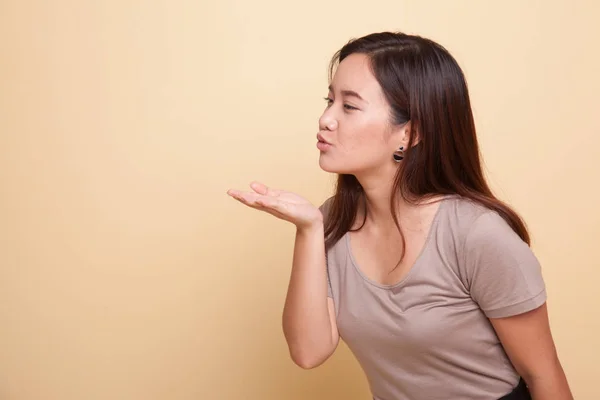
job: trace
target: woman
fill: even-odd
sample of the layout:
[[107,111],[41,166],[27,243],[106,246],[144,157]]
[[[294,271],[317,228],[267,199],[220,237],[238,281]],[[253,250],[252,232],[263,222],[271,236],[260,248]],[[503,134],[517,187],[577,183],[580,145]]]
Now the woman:
[[386,32],[369,35],[349,42],[332,59],[327,107],[319,120],[318,146],[320,168],[339,175],[335,194],[318,208],[298,195],[253,182],[250,193],[230,189],[229,194],[242,203],[293,223],[297,227],[292,270],[283,316],[283,329],[293,361],[303,368],[317,367],[332,355],[341,336],[365,370],[374,400],[425,399],[462,400],[511,399],[560,400],[573,399],[557,355],[548,322],[545,286],[538,261],[530,249],[528,231],[519,216],[492,194],[483,175],[470,102],[464,75],[454,58],[439,44],[418,36]]

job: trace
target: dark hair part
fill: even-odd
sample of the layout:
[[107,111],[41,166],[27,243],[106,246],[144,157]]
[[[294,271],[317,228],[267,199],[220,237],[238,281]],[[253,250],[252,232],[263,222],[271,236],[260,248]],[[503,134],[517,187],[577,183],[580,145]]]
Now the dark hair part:
[[[395,178],[390,208],[394,211],[398,193],[408,202],[412,203],[442,195],[458,195],[469,199],[497,212],[529,246],[530,238],[525,224],[515,211],[494,196],[486,182],[482,169],[476,131],[465,77],[457,62],[444,47],[433,41],[422,37],[398,32],[380,32],[351,40],[334,55],[329,66],[329,81],[333,76],[335,67],[351,54],[360,53],[368,56],[373,74],[380,85],[391,108],[391,123],[401,125],[410,121],[412,130],[402,163]],[[361,202],[366,205],[363,189],[354,175],[340,174],[337,180],[335,194],[330,204],[325,226],[326,248],[330,247],[352,228]],[[400,232],[402,232],[395,212],[393,218]],[[403,237],[403,255],[405,245]]]

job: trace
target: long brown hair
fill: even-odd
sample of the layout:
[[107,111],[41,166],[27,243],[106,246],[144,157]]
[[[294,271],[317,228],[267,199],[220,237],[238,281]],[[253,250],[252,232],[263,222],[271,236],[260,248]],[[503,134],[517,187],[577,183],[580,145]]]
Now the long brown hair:
[[[381,32],[351,40],[334,54],[329,67],[329,81],[333,76],[335,67],[348,56],[357,52],[369,56],[372,72],[380,85],[391,108],[391,123],[401,125],[410,121],[412,132],[404,156],[403,163],[395,177],[391,199],[391,209],[395,210],[397,196],[401,195],[405,201],[412,203],[441,195],[458,195],[469,199],[497,212],[529,246],[530,240],[526,226],[517,213],[493,195],[484,177],[474,121],[465,77],[457,62],[444,47],[431,40],[418,36],[392,32]],[[364,203],[364,191],[354,175],[339,174],[334,195],[329,208],[325,226],[326,248],[330,247],[353,227],[360,203]],[[398,229],[402,233],[396,214],[392,211],[392,216]],[[404,255],[405,242],[402,235],[402,247]]]

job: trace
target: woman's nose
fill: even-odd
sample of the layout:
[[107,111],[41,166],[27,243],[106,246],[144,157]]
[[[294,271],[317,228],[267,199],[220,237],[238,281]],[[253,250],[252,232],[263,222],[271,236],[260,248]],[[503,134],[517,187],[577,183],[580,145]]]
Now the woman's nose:
[[322,130],[335,130],[337,127],[337,121],[326,114],[324,114],[319,120],[319,129]]

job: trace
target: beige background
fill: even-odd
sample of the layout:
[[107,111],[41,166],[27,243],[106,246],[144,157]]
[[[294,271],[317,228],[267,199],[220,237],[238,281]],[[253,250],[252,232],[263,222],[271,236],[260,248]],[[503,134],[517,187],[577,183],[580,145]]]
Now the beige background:
[[388,29],[421,34],[439,41],[457,57],[468,78],[487,171],[498,194],[517,208],[528,221],[548,285],[551,322],[560,355],[577,400],[600,399],[598,377],[600,322],[598,239],[600,234],[599,147],[600,4],[594,1],[318,1],[293,2],[267,1],[46,1],[0,0],[0,399],[9,400],[357,399],[369,398],[363,374],[344,344],[329,362],[316,370],[302,371],[290,362],[279,321],[289,275],[294,230],[291,225],[243,207],[225,195],[227,188],[244,188],[254,179],[302,194],[318,204],[331,193],[332,178],[318,169],[315,136],[326,90],[326,66],[332,54],[351,37]]

